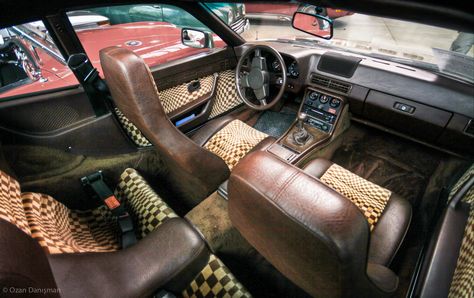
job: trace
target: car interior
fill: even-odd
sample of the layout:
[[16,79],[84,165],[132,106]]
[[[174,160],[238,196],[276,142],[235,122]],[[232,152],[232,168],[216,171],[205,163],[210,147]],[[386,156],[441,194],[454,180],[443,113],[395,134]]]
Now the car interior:
[[[0,29],[39,20],[64,59],[60,72],[25,34],[0,34],[0,87],[0,296],[46,297],[474,297],[474,81],[425,68],[308,41],[273,39],[246,40],[217,14],[238,9],[231,22],[244,24],[242,5],[214,3],[214,10],[196,1],[118,1],[78,0],[35,3],[2,1]],[[331,19],[318,13],[329,8],[418,23],[473,34],[474,17],[468,3],[460,1],[322,1],[306,1],[317,9],[296,11],[287,25],[323,40],[338,36]],[[101,7],[116,7],[125,24],[141,15],[126,16],[120,7],[140,3],[158,10],[160,4],[186,12],[207,28],[190,28],[157,21],[148,11],[145,22],[132,28],[135,39],[118,42],[125,29],[104,46],[98,40],[88,49],[83,39],[113,24],[101,21],[97,28],[69,21],[68,16],[95,17]],[[154,25],[182,32],[177,41],[140,35],[140,28]],[[28,75],[27,65],[34,65],[37,77]],[[150,65],[151,55],[164,59]],[[273,1],[285,5],[293,2]],[[162,47],[147,51],[158,44]]]

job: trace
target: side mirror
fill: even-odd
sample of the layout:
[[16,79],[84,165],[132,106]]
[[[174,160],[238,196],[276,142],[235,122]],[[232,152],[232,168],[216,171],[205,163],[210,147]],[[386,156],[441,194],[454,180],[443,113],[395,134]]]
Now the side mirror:
[[202,31],[200,30],[188,28],[183,28],[181,32],[181,40],[184,45],[194,48],[200,48],[198,49],[207,48],[212,48],[214,47],[214,43],[213,38],[211,33]]
[[324,16],[301,12],[295,12],[293,16],[292,23],[292,27],[298,30],[312,35],[318,37],[328,40],[332,38],[333,34],[333,25],[332,20]]

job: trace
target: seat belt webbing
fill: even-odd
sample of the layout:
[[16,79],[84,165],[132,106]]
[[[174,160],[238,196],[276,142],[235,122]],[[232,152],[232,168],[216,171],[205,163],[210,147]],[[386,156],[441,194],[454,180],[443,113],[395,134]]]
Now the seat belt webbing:
[[102,171],[97,172],[81,178],[81,181],[84,187],[90,187],[93,191],[96,197],[111,211],[112,215],[116,217],[121,233],[121,240],[122,248],[126,248],[131,246],[137,242],[136,235],[134,229],[133,222],[131,217],[125,208],[115,196],[111,189],[107,185],[104,181]]

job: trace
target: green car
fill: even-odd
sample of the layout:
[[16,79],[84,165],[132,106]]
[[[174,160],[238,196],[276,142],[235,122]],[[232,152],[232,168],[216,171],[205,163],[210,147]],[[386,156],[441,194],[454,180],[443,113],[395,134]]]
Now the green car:
[[[171,23],[179,27],[189,27],[204,30],[209,30],[206,26],[184,10],[176,6],[163,4],[158,5],[146,4],[141,5],[127,5],[88,9],[90,11],[107,17],[112,25],[117,24],[144,21],[159,21]],[[236,32],[240,34],[249,29],[249,22],[245,15],[245,8],[244,4],[238,3],[210,3],[206,5],[222,20],[227,24]]]

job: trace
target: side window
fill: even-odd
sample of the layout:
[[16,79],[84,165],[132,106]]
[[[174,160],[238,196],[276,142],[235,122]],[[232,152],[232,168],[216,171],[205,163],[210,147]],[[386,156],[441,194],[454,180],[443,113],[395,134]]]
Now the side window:
[[[99,52],[102,48],[113,46],[123,47],[131,50],[141,56],[150,67],[171,61],[210,51],[216,48],[225,47],[225,43],[207,27],[186,11],[173,5],[155,4],[135,4],[94,8],[85,10],[69,12],[68,16],[86,52],[94,66],[100,69]],[[96,23],[100,19],[101,25],[93,28],[85,26],[81,28],[74,24],[79,22],[84,23],[87,19],[92,20]],[[198,32],[189,29],[203,31]]]
[[47,31],[44,25],[41,21],[33,22],[0,29],[0,101],[4,98],[14,96],[22,95],[77,85],[78,82],[67,66],[65,61]]

